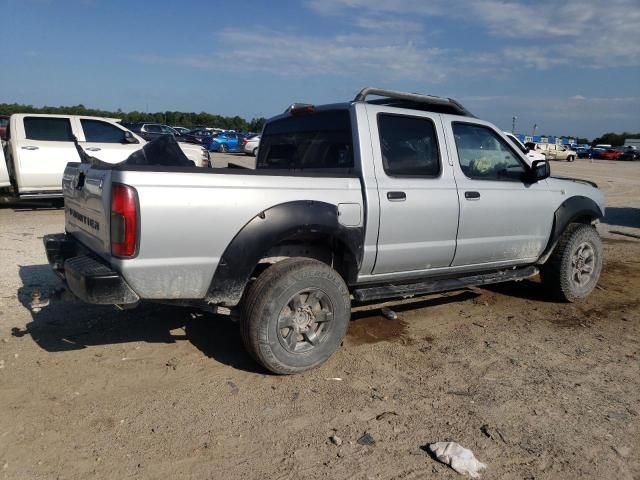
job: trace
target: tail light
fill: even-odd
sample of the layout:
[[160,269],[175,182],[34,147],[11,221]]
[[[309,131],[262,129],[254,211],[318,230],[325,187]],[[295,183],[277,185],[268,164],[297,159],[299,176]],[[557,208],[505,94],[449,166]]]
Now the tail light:
[[132,257],[137,253],[138,235],[137,195],[135,189],[127,185],[115,183],[112,185],[111,208],[111,219],[110,223],[111,233],[111,251],[114,256],[127,258]]

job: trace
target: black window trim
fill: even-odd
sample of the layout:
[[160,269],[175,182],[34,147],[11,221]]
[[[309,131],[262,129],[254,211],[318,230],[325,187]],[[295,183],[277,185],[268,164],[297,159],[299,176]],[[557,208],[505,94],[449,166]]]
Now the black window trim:
[[[451,121],[451,131],[456,149],[457,164],[465,178],[476,181],[494,181],[519,182],[525,184],[527,183],[522,179],[511,178],[505,177],[504,179],[490,178],[473,178],[466,175],[461,165],[458,150],[458,145],[455,138],[454,125],[465,125],[483,128],[498,134],[498,138],[502,139],[500,132],[499,132],[490,126],[484,124],[466,121]],[[507,147],[521,164],[523,166],[525,175],[530,168],[526,161],[523,160],[518,152],[517,153],[510,144],[512,142],[504,142]]]
[[[380,146],[380,128],[379,117],[383,115],[388,116],[407,118],[430,121],[432,124],[435,136],[438,159],[438,163],[439,169],[437,175],[402,175],[389,173],[382,160],[382,164],[385,175],[390,178],[419,179],[425,179],[436,180],[442,178],[443,172],[444,171],[440,146],[440,139],[437,132],[436,123],[430,116],[410,115],[386,112],[378,112],[376,115],[376,124],[378,131],[378,141]],[[382,159],[382,153],[380,147],[381,161]]]

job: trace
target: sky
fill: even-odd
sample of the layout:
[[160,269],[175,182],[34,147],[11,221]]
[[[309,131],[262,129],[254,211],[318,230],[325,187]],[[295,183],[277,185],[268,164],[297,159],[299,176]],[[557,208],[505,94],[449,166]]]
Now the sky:
[[605,132],[640,131],[640,0],[550,0],[510,2],[494,0],[236,0],[232,1],[200,0],[0,0],[3,46],[0,73],[0,103],[15,102],[36,105],[82,105],[109,110],[192,111],[248,118],[278,115],[292,102],[329,103],[351,100],[362,87],[372,86],[455,98],[477,116],[509,131],[516,115],[516,132],[531,134],[535,123],[539,134],[595,137]]

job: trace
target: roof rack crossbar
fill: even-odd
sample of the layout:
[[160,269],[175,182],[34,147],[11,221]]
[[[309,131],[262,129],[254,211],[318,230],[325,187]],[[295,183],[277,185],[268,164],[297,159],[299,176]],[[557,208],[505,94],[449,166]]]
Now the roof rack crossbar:
[[372,87],[366,87],[357,94],[353,101],[356,102],[361,102],[366,101],[367,96],[372,95],[411,102],[414,102],[422,104],[441,105],[451,107],[455,110],[458,110],[461,115],[473,116],[470,112],[454,99],[420,94],[403,92]]

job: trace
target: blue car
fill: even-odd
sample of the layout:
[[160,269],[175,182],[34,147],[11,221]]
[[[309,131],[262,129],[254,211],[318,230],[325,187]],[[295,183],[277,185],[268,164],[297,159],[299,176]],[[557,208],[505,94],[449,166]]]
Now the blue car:
[[241,151],[243,135],[233,132],[222,132],[208,139],[207,147],[210,151],[226,153],[227,152],[239,152]]

